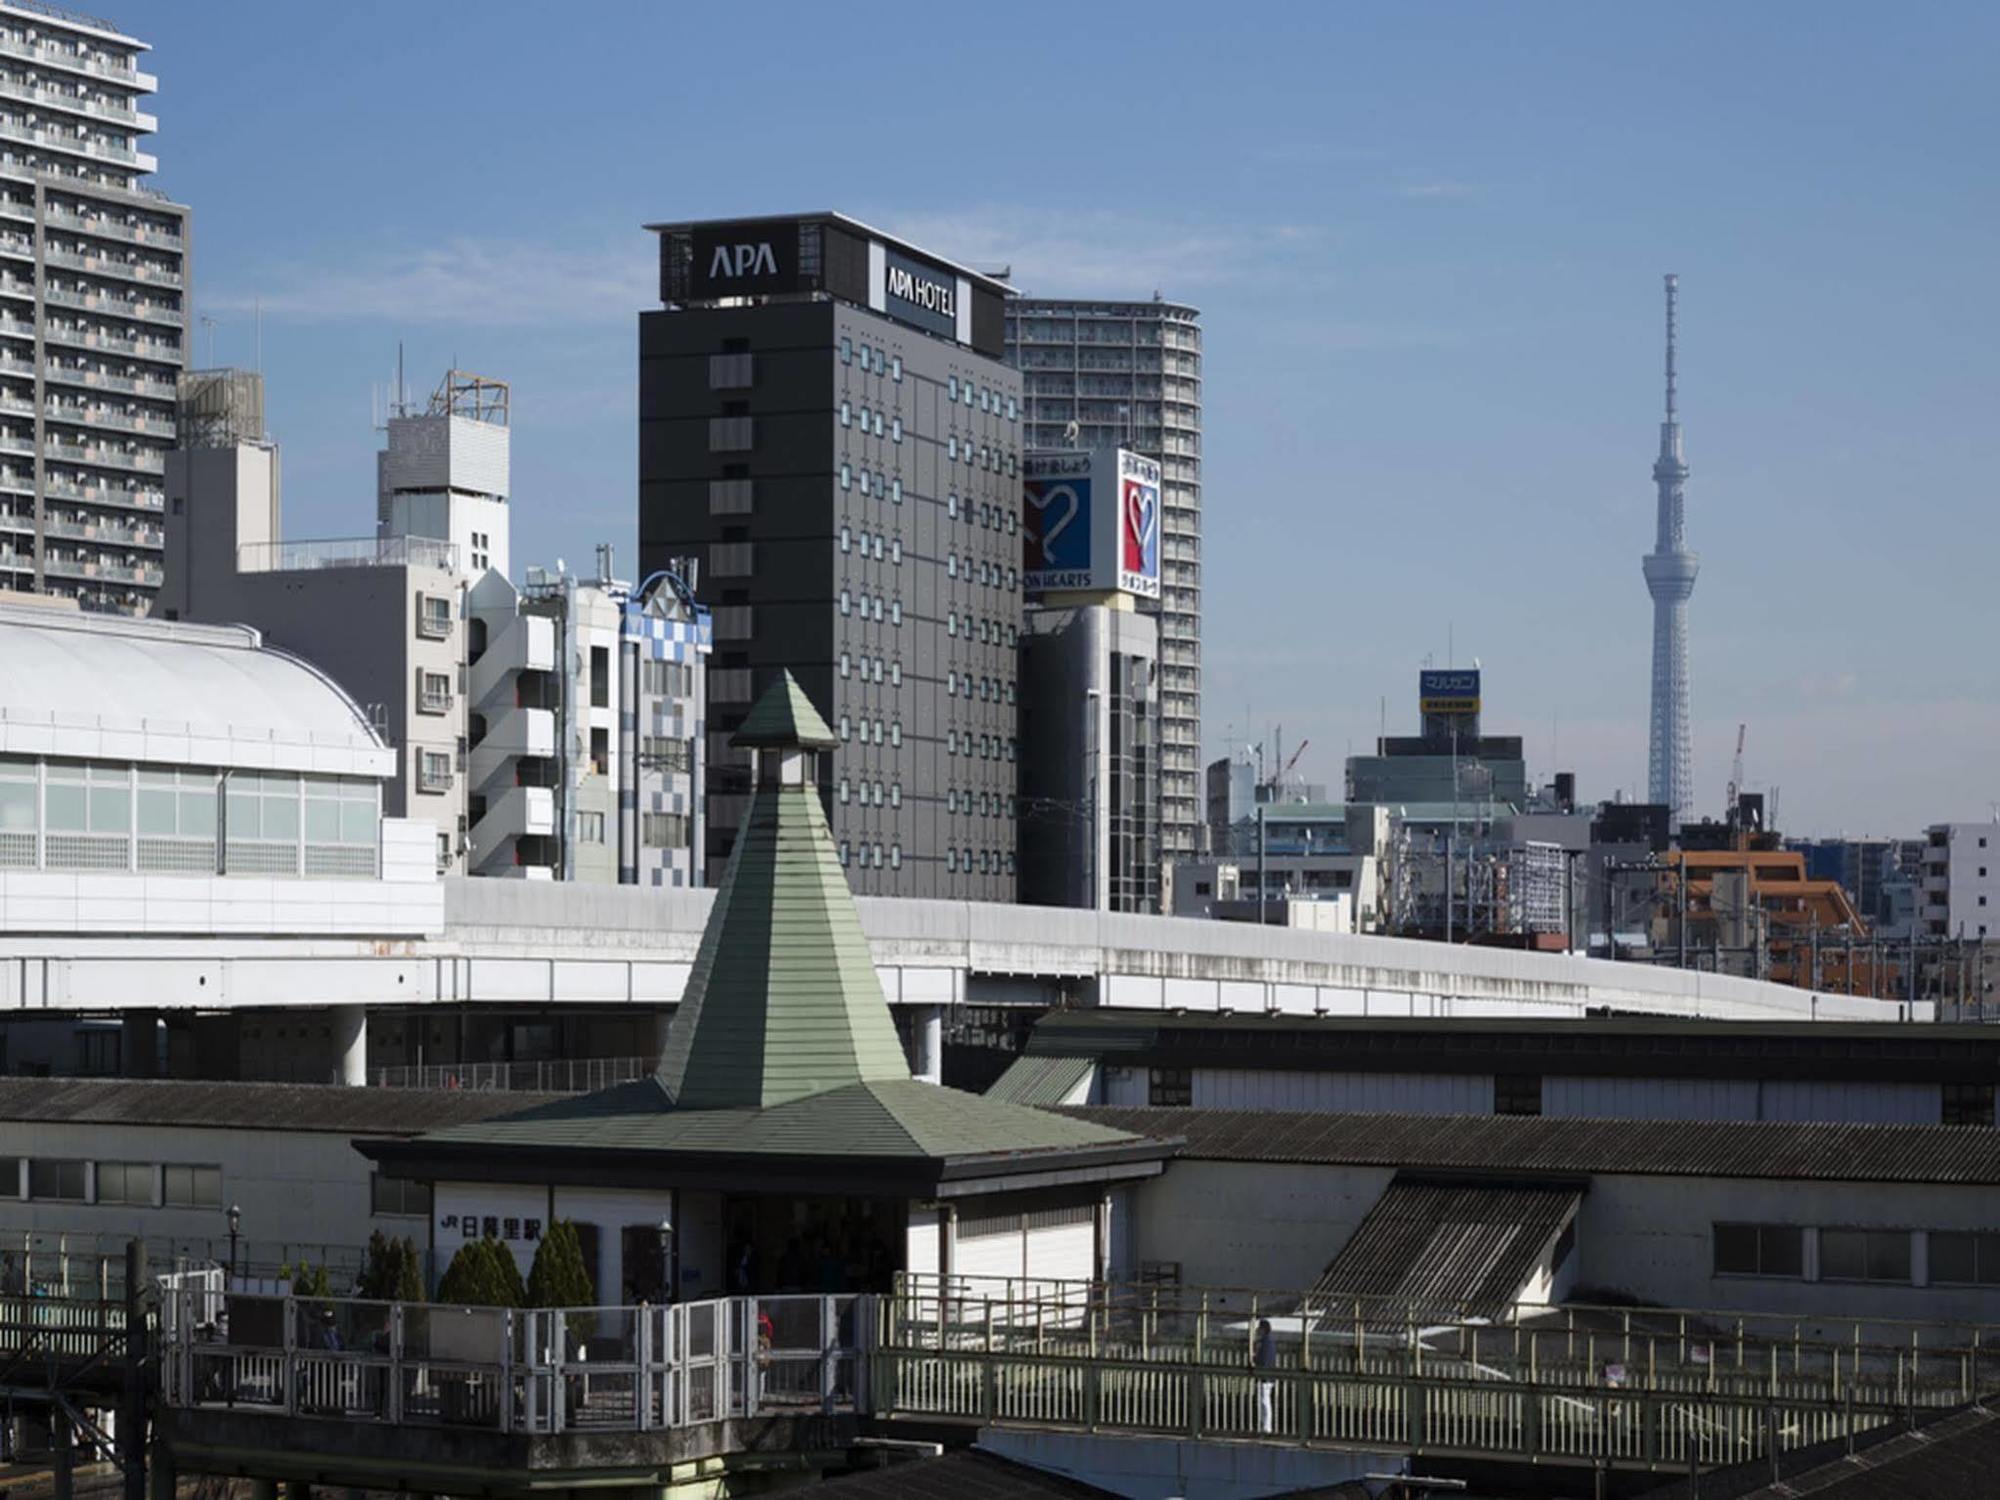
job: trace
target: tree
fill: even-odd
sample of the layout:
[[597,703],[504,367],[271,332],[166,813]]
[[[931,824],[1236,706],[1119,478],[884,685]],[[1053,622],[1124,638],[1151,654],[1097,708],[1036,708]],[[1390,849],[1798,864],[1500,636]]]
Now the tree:
[[357,1288],[357,1297],[373,1300],[416,1302],[423,1300],[424,1293],[418,1253],[409,1238],[390,1238],[377,1229],[370,1237],[365,1264]]
[[536,1251],[527,1282],[527,1305],[539,1308],[589,1308],[596,1304],[596,1292],[583,1258],[580,1240],[573,1223],[565,1219],[551,1222]]
[[525,1302],[526,1291],[511,1252],[491,1237],[462,1244],[440,1281],[436,1301],[441,1304],[462,1306],[519,1307]]
[[280,1266],[279,1280],[290,1279],[292,1296],[325,1300],[333,1295],[329,1273],[324,1265],[314,1266],[302,1262],[297,1266]]

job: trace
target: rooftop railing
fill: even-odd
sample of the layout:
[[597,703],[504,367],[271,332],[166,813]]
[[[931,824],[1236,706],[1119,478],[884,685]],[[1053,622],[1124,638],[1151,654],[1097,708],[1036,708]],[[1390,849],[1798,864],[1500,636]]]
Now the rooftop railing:
[[497,1062],[474,1062],[383,1067],[373,1070],[372,1082],[378,1087],[486,1091],[585,1092],[636,1080],[652,1072],[657,1060],[651,1057],[626,1057]]
[[432,538],[404,536],[400,537],[365,537],[243,544],[238,551],[238,567],[240,572],[303,571],[336,568],[380,566],[422,566],[453,570],[458,566],[456,544]]

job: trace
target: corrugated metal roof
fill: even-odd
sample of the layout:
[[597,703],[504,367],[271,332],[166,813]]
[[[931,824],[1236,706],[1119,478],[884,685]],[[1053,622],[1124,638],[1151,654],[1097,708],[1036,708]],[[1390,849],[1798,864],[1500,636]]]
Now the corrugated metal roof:
[[794,746],[817,750],[837,748],[839,741],[788,669],[759,699],[731,737],[730,745],[741,748]]
[[0,1121],[27,1123],[68,1123],[337,1133],[343,1135],[413,1136],[431,1130],[483,1120],[559,1100],[559,1095],[451,1090],[413,1090],[271,1083],[0,1078]]
[[1115,1493],[1072,1479],[1048,1473],[977,1450],[962,1450],[933,1457],[888,1464],[880,1469],[823,1480],[814,1487],[818,1494],[845,1500],[933,1500],[946,1494],[957,1500],[1042,1500],[1042,1496],[1073,1500],[1109,1496]]
[[2000,1130],[1978,1127],[1820,1123],[1580,1119],[1539,1117],[1307,1113],[1168,1108],[1068,1107],[1062,1113],[1144,1135],[1184,1138],[1181,1156],[1195,1159],[1336,1164],[1421,1169],[1560,1174],[1606,1173],[1836,1181],[2000,1185]]
[[1388,1297],[1423,1308],[1456,1310],[1463,1315],[1498,1317],[1518,1303],[1535,1266],[1574,1215],[1582,1195],[1578,1188],[1434,1183],[1393,1181],[1323,1273],[1313,1291],[1333,1298]]
[[[1738,1495],[1744,1500],[1907,1500],[1914,1495],[1929,1500],[1988,1500],[2000,1490],[2000,1415],[1985,1407],[1972,1407],[1793,1476],[1779,1484],[1768,1484],[1769,1462],[1763,1459],[1740,1467],[1747,1488],[1730,1488],[1716,1482],[1720,1475],[1704,1476],[1702,1494],[1716,1500]],[[1663,1496],[1685,1490],[1684,1482],[1654,1493]]]
[[869,1081],[762,1108],[670,1109],[657,1081],[651,1079],[553,1103],[519,1114],[440,1130],[425,1136],[423,1144],[590,1152],[648,1152],[671,1155],[819,1157],[930,1160],[1024,1152],[1085,1149],[1131,1142],[1132,1137],[1119,1129],[904,1078],[889,1082]]
[[1034,1056],[1018,1058],[986,1092],[986,1097],[1024,1105],[1045,1106],[1062,1104],[1091,1075],[1096,1061],[1089,1057]]

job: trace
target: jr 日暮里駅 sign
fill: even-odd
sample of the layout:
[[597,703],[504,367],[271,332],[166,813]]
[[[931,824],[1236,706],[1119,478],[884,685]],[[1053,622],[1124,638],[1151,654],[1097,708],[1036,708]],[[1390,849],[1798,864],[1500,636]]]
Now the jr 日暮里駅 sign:
[[1156,462],[1123,449],[1030,453],[1024,460],[1024,586],[1030,594],[1069,591],[1119,591],[1152,599],[1160,595],[1161,470]]

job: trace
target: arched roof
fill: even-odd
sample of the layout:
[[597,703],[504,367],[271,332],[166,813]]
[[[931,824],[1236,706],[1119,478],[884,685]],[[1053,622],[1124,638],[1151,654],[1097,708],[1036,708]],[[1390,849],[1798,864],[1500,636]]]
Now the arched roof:
[[352,699],[331,678],[301,659],[265,646],[255,629],[90,615],[51,607],[0,604],[0,752],[148,762],[384,776],[394,772],[394,752],[383,746]]

